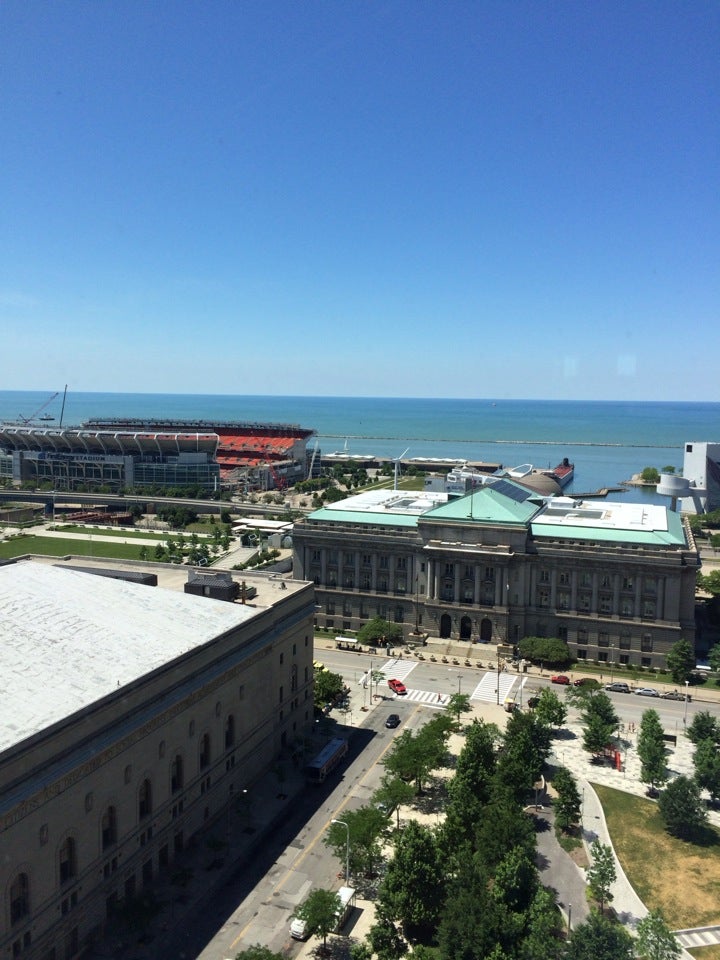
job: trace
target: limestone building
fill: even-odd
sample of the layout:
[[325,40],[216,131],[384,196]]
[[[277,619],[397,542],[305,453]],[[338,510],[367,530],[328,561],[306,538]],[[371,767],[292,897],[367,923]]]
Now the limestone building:
[[[48,563],[27,561],[0,566],[0,673],[3,678],[0,732],[0,956],[61,960],[80,954],[85,943],[101,934],[108,915],[152,884],[200,829],[228,813],[234,798],[281,756],[290,753],[312,724],[312,624],[315,598],[310,584],[248,577],[259,591],[252,606],[183,594],[185,571],[159,567],[159,587],[110,579]],[[164,577],[175,577],[174,590],[164,585]]]
[[664,506],[598,501],[578,502],[566,497],[545,498],[511,480],[503,479],[452,501],[444,494],[379,491],[358,495],[316,511],[294,526],[294,575],[315,582],[318,626],[353,631],[375,615],[402,624],[406,637],[416,632],[467,642],[518,643],[524,636],[556,636],[566,640],[576,658],[654,667],[663,665],[666,652],[680,637],[694,642],[694,594],[699,555],[687,522]]

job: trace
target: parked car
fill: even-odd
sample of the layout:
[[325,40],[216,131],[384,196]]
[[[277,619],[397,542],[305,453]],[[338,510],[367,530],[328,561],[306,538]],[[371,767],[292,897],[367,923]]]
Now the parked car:
[[387,728],[393,729],[396,728],[400,725],[401,720],[399,714],[390,714],[387,718],[385,722],[386,729]]
[[635,690],[635,694],[641,696],[656,697],[660,696],[658,691],[653,688],[639,688]]
[[565,675],[551,675],[551,683],[565,685],[570,685],[570,678]]
[[574,686],[579,687],[600,688],[600,682],[594,678],[586,677],[582,677],[584,678],[579,678],[574,681]]
[[400,680],[394,678],[388,679],[388,686],[395,694],[400,695],[404,695],[408,692],[405,686]]
[[687,700],[689,703],[692,699],[691,695],[682,693],[676,690],[666,692],[661,695],[663,699],[679,701],[683,701]]
[[625,682],[620,682],[616,681],[605,685],[605,691],[628,693],[628,695],[631,691],[629,685]]

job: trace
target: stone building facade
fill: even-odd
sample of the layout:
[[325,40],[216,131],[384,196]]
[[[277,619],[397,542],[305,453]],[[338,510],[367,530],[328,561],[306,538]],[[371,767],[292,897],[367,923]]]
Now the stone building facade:
[[699,555],[687,522],[662,506],[601,502],[579,503],[564,497],[547,500],[511,481],[506,480],[447,503],[440,495],[388,493],[384,499],[355,497],[313,513],[294,527],[294,575],[315,582],[317,604],[316,625],[344,632],[357,629],[375,615],[402,624],[406,638],[423,634],[469,643],[517,643],[525,636],[557,636],[567,641],[574,656],[580,659],[660,668],[671,645],[681,638],[694,642],[694,594]]
[[[312,635],[314,599],[311,585],[287,581],[283,590],[266,582],[254,607],[211,600],[51,567],[26,563],[0,569],[0,610],[12,611],[3,640],[4,732],[0,746],[0,889],[4,898],[0,922],[0,956],[65,960],[81,953],[85,944],[101,935],[108,916],[152,885],[197,833],[221,817],[231,826],[236,801],[280,756],[288,757],[312,726]],[[35,632],[26,624],[37,605],[45,609]],[[10,654],[17,634],[24,661]],[[63,646],[57,659],[48,644]],[[63,637],[70,623],[73,635]]]

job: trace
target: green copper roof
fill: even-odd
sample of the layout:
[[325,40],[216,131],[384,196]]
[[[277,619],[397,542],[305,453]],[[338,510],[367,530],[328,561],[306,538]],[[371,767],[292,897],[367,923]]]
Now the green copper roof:
[[321,508],[308,515],[307,520],[337,523],[355,523],[360,524],[405,527],[416,527],[419,519],[418,515],[398,514],[387,512],[376,512]]
[[532,499],[538,494],[510,481],[505,480],[498,483],[485,486],[463,497],[451,500],[425,514],[423,520],[446,520],[498,524],[527,524],[542,506]]

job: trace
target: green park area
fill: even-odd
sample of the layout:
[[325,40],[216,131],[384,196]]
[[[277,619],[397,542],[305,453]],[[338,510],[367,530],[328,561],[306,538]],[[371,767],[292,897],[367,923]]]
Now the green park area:
[[81,534],[86,537],[94,535],[98,536],[131,539],[156,540],[162,542],[168,539],[168,532],[162,532],[138,529],[134,530],[93,527],[71,524],[69,525],[58,525],[52,528],[56,532],[64,533]]
[[0,542],[0,559],[10,559],[28,554],[56,557],[70,555],[93,557],[103,557],[124,560],[140,560],[141,556],[142,544],[128,544],[96,540],[22,535]]
[[[629,881],[649,910],[661,909],[671,930],[720,924],[720,831],[708,827],[702,842],[688,842],[676,838],[667,833],[656,802],[603,786],[594,785],[603,807],[614,847]],[[720,958],[720,950],[713,952],[706,948],[697,952],[697,956],[709,960]]]

